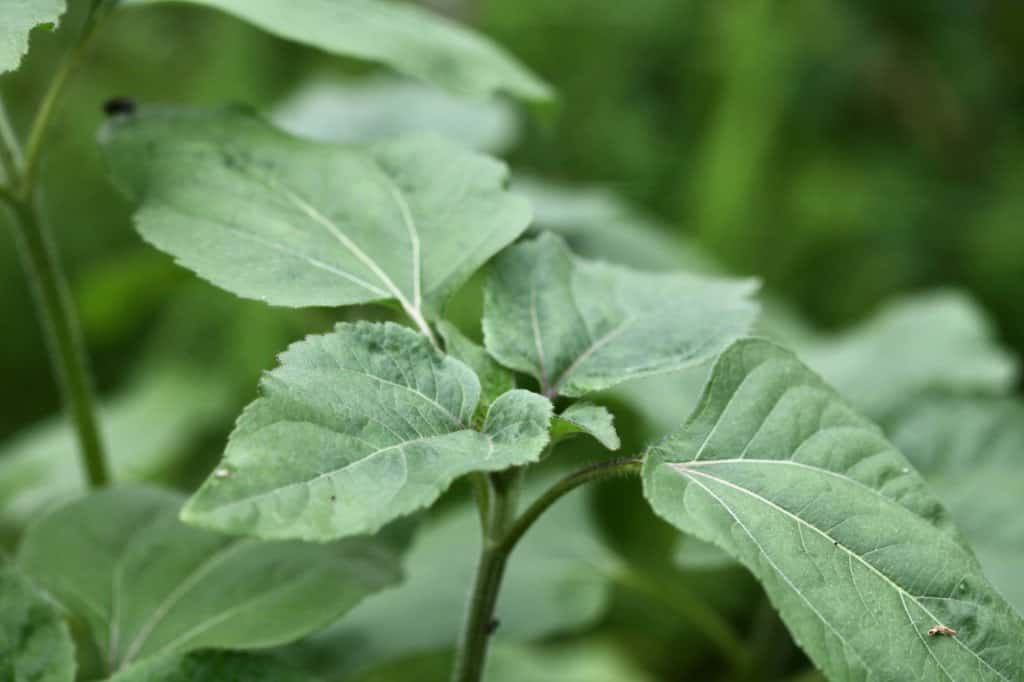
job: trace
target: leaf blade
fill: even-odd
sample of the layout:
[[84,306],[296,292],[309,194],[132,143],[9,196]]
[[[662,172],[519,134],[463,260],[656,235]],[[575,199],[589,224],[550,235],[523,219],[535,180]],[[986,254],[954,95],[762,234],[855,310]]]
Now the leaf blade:
[[[747,566],[763,583],[784,620],[815,663],[833,679],[1016,679],[1024,670],[1024,658],[1014,646],[1024,634],[1024,623],[987,583],[974,556],[937,501],[875,426],[852,411],[818,378],[788,353],[767,342],[747,339],[734,344],[719,361],[699,406],[683,429],[650,450],[644,469],[645,494],[657,513],[677,527],[720,546]],[[960,630],[955,638],[929,638],[927,630],[938,623]]]
[[0,74],[15,70],[19,67],[22,58],[29,48],[29,35],[32,29],[45,24],[55,25],[65,11],[65,0],[16,0],[12,3],[6,3],[4,10],[4,22],[0,26]]
[[555,417],[555,425],[553,436],[556,439],[568,437],[576,433],[585,433],[596,440],[607,449],[614,451],[619,449],[621,442],[614,426],[614,416],[606,407],[586,402],[577,402],[567,408]]
[[0,676],[12,682],[70,682],[74,680],[76,667],[73,644],[69,630],[56,606],[45,598],[27,578],[9,565],[0,566],[0,603],[4,604],[0,612]]

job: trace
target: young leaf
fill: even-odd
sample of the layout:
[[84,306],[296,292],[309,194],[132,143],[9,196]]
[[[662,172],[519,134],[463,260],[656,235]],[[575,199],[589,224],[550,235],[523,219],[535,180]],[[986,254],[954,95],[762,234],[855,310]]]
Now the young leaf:
[[263,396],[247,406],[231,436],[221,465],[182,511],[186,521],[230,532],[273,538],[328,539],[373,532],[389,521],[431,504],[457,477],[472,471],[494,471],[535,461],[547,443],[551,404],[544,397],[522,390],[509,391],[492,402],[480,432],[471,427],[481,388],[474,373],[460,362],[435,351],[424,336],[394,324],[339,324],[332,334],[306,337],[280,356],[280,365],[262,380]]
[[93,495],[55,510],[29,527],[18,550],[16,562],[71,611],[86,622],[110,672],[143,658],[211,647],[229,649],[268,647],[294,640],[336,619],[367,595],[396,583],[399,578],[397,551],[383,539],[362,538],[324,545],[294,542],[272,543],[237,539],[183,525],[176,517],[183,500],[176,493],[150,488],[119,488]]
[[606,448],[613,451],[619,449],[621,442],[613,424],[614,416],[608,409],[602,406],[586,402],[579,402],[573,404],[554,418],[554,426],[552,436],[556,440],[578,433],[585,433],[591,436]]
[[[647,452],[643,476],[645,494],[657,513],[681,530],[715,543],[740,560],[762,582],[775,607],[807,654],[832,680],[877,679],[1019,680],[1024,676],[1024,623],[984,578],[980,565],[925,484],[875,426],[849,409],[833,391],[789,353],[768,342],[748,339],[734,343],[720,358],[696,410],[681,430]],[[928,635],[937,624],[957,630],[956,636]]]
[[[419,652],[449,649],[456,640],[462,623],[467,586],[472,582],[480,536],[477,510],[468,504],[423,524],[406,559],[408,576],[402,585],[365,601],[334,626],[294,646],[296,659],[317,661],[336,678],[347,679],[386,660]],[[535,640],[584,628],[596,622],[609,606],[613,575],[620,570],[618,558],[602,543],[590,517],[587,496],[579,494],[565,497],[536,523],[511,556],[494,615],[501,621],[494,637],[500,642]],[[430,614],[429,628],[408,614]]]
[[[215,8],[234,15],[282,38],[315,47],[330,53],[380,62],[398,71],[459,94],[478,97],[501,91],[530,100],[545,100],[551,96],[549,87],[493,42],[440,16],[408,3],[379,0],[292,0],[284,4],[279,0],[184,0],[192,3]],[[167,0],[127,0],[131,4],[151,4]]]
[[157,657],[132,665],[110,678],[108,682],[315,682],[313,677],[267,657],[245,653],[214,651],[202,651],[183,655],[175,654]]
[[480,403],[476,412],[485,414],[495,399],[506,392],[515,389],[515,379],[513,374],[498,364],[487,354],[486,350],[466,337],[453,325],[446,321],[440,321],[437,326],[444,341],[447,354],[465,363],[476,373],[481,385]]
[[1019,401],[971,398],[935,398],[913,405],[892,423],[886,431],[937,492],[970,542],[990,580],[1007,598],[1020,614],[1024,613],[1024,516],[1020,513],[1021,493],[1024,489],[1024,406]]
[[718,279],[690,275],[646,273],[574,257],[560,238],[546,233],[535,240],[515,246],[498,258],[486,289],[484,327],[486,349],[507,367],[536,376],[544,394],[578,397],[636,377],[681,369],[709,358],[748,328],[756,313],[756,306],[746,299],[756,288],[754,281]]
[[530,222],[528,203],[504,190],[507,171],[503,164],[433,136],[411,137],[359,147],[314,143],[287,136],[253,115],[235,109],[215,112],[156,112],[118,119],[102,135],[114,178],[141,205],[135,220],[143,237],[210,281],[236,294],[284,306],[334,306],[395,299],[425,332],[424,316],[434,317],[448,295],[483,263],[518,236]]
[[[810,367],[821,373],[843,396],[872,417],[880,418],[903,406],[907,400],[927,390],[935,389],[992,394],[1005,394],[1014,384],[1018,372],[1017,361],[996,343],[989,320],[973,301],[958,292],[944,291],[914,297],[891,304],[865,323],[835,338],[794,345]],[[910,342],[917,338],[928,342]]]
[[30,30],[41,25],[55,25],[65,10],[65,0],[14,0],[4,3],[0,25],[0,74],[17,69],[23,55],[28,51]]
[[57,608],[41,594],[29,580],[9,566],[0,566],[0,680],[7,682],[72,682],[75,677],[75,663],[73,646],[69,630]]

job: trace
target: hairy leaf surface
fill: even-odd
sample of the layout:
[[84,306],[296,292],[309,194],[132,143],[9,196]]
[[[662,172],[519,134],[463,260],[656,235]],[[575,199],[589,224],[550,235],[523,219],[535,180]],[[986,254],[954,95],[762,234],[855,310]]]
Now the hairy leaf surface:
[[[409,3],[384,0],[193,0],[177,0],[214,8],[232,14],[282,38],[315,47],[330,53],[383,63],[398,71],[463,95],[483,96],[502,91],[527,99],[542,100],[551,96],[548,86],[492,41],[440,16]],[[167,0],[128,0],[132,4],[151,4]]]
[[[764,340],[739,340],[719,360],[697,409],[682,429],[649,451],[644,466],[644,491],[656,512],[680,529],[717,544],[739,559],[760,579],[789,629],[814,662],[833,680],[1019,680],[1024,676],[1024,623],[986,580],[979,563],[923,481],[873,424],[849,409],[831,389],[787,352]],[[941,624],[958,631],[955,636],[929,636],[928,629]]]
[[515,389],[515,379],[512,373],[494,361],[487,353],[485,349],[469,339],[448,321],[439,321],[438,329],[444,341],[447,354],[466,364],[476,373],[481,386],[480,403],[477,409],[477,414],[485,413],[495,399],[506,392]]
[[333,306],[395,299],[422,328],[424,316],[433,318],[450,293],[496,252],[516,238],[526,228],[531,215],[526,201],[503,190],[507,173],[505,165],[434,136],[415,136],[358,147],[308,142],[282,133],[255,116],[238,110],[214,111],[161,111],[126,117],[113,123],[103,134],[107,156],[115,179],[140,206],[135,219],[142,236],[201,276],[238,295],[284,306]]
[[1024,408],[1019,401],[970,398],[936,397],[912,406],[889,425],[888,433],[939,495],[970,542],[989,578],[1019,612],[1024,615],[1024,517],[1021,513],[1021,494],[1024,489]]
[[117,488],[73,502],[43,517],[28,529],[17,553],[17,563],[69,609],[87,623],[109,672],[146,657],[210,648],[232,649],[266,647],[294,640],[334,620],[367,595],[396,583],[399,578],[397,547],[384,539],[361,538],[323,545],[294,542],[264,542],[234,538],[186,526],[176,518],[183,500],[178,494],[153,488]]
[[609,450],[617,450],[621,445],[619,437],[614,426],[614,416],[606,407],[586,402],[577,402],[567,408],[555,417],[553,433],[554,439],[563,438],[578,433],[586,433],[592,437]]
[[230,532],[274,538],[286,537],[321,540],[377,531],[384,523],[431,504],[457,477],[472,471],[494,471],[535,461],[547,443],[551,403],[541,396],[518,389],[494,399],[479,431],[471,426],[480,395],[480,382],[468,366],[433,349],[425,337],[397,324],[339,324],[333,333],[307,337],[280,356],[280,366],[265,376],[261,384],[263,396],[247,407],[230,438],[223,462],[184,509],[184,520]]
[[75,663],[73,646],[69,630],[56,606],[45,598],[29,580],[10,566],[0,566],[0,680],[7,682],[72,682],[75,677]]
[[754,281],[707,278],[693,275],[646,273],[574,257],[560,238],[546,233],[535,240],[512,247],[498,258],[485,292],[484,334],[487,350],[503,365],[536,377],[544,394],[576,397],[610,387],[628,379],[681,369],[705,361],[748,328],[758,308],[746,298],[757,288]]
[[65,11],[65,0],[5,0],[2,9],[2,21],[0,21],[0,74],[17,69],[23,56],[28,50],[30,33],[33,28],[43,25],[54,25]]

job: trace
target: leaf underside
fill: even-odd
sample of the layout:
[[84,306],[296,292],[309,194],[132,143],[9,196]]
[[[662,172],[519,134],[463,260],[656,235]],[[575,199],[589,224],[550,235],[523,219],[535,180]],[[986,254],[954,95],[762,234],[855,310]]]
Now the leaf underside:
[[[545,100],[551,97],[549,86],[521,65],[502,48],[487,38],[433,13],[409,3],[378,0],[292,0],[284,4],[280,0],[180,0],[228,12],[282,38],[319,48],[329,53],[383,63],[398,71],[462,95],[481,97],[501,91],[529,100]],[[152,4],[168,0],[127,0],[132,4]]]
[[233,538],[183,525],[177,517],[183,499],[178,494],[151,488],[119,488],[95,494],[56,510],[34,523],[23,537],[16,563],[88,626],[110,673],[133,661],[206,648],[240,649],[266,647],[291,641],[329,623],[371,593],[396,583],[400,575],[396,549],[385,539],[356,539],[325,545],[290,542],[264,542]]
[[265,376],[261,384],[263,396],[248,406],[231,434],[223,462],[182,511],[185,521],[226,531],[270,538],[283,537],[322,540],[373,532],[389,521],[431,504],[458,477],[472,471],[494,471],[535,461],[547,443],[551,404],[543,397],[523,390],[511,390],[494,400],[479,431],[471,427],[480,394],[479,380],[467,366],[434,350],[425,337],[395,324],[339,324],[332,334],[306,337],[280,356],[280,366]]
[[[1018,680],[1024,677],[1024,624],[984,577],[977,560],[921,478],[871,423],[853,412],[822,381],[787,352],[763,340],[741,340],[730,347],[718,361],[697,409],[682,429],[648,452],[643,473],[645,494],[657,513],[680,529],[717,544],[746,565],[761,582],[799,644],[831,680]],[[928,636],[928,630],[939,623],[957,631],[956,636]]]
[[214,111],[152,111],[114,121],[102,134],[106,154],[114,179],[140,206],[134,219],[143,237],[204,278],[240,296],[289,307],[337,306],[395,299],[416,322],[437,316],[447,297],[480,266],[525,230],[531,215],[526,201],[505,191],[506,166],[435,136],[414,136],[357,147],[304,141],[280,132],[253,114],[233,109]]
[[509,249],[497,259],[485,292],[484,332],[486,349],[504,366],[535,376],[545,394],[578,397],[633,378],[682,369],[708,359],[749,327],[758,308],[746,299],[757,288],[754,281],[719,279],[680,274],[652,274],[574,257],[559,237],[547,234]]
[[65,0],[6,0],[3,6],[3,19],[0,23],[0,74],[17,69],[23,56],[29,49],[29,34],[33,28],[43,25],[55,25],[65,10]]

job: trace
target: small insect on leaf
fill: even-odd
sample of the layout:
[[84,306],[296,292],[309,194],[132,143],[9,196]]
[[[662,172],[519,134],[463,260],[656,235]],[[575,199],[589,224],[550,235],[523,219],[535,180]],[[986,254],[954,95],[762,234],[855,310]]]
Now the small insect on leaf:
[[124,115],[129,115],[135,113],[136,109],[136,104],[134,100],[126,97],[116,97],[106,101],[103,106],[104,113],[109,117]]
[[937,624],[930,628],[927,633],[930,637],[939,636],[955,636],[958,631],[941,624]]

